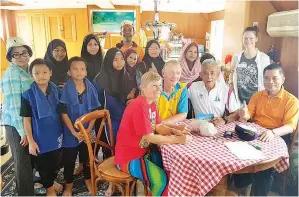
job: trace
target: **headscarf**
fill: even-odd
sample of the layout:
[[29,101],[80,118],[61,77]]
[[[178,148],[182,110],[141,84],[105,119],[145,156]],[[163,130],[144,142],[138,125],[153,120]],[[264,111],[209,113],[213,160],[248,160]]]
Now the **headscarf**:
[[[128,64],[127,60],[129,56],[133,53],[136,53],[136,55],[139,55],[137,53],[134,49],[130,48],[125,52],[125,72],[124,83],[126,84],[125,87],[125,93],[128,94],[129,94],[132,89],[135,88],[137,92],[136,74],[136,63],[134,67],[132,67]],[[137,57],[137,59],[138,61],[138,56]],[[137,64],[137,60],[136,62]]]
[[65,43],[62,40],[58,39],[53,39],[48,45],[46,53],[44,58],[47,62],[52,68],[52,74],[51,81],[55,83],[57,85],[59,85],[59,83],[64,83],[66,82],[68,78],[67,74],[68,70],[68,57],[67,52],[65,57],[62,61],[58,62],[53,56],[53,51],[56,47],[60,46],[64,48],[67,51]]
[[165,63],[163,59],[159,53],[159,56],[155,58],[154,58],[149,55],[149,49],[152,44],[155,43],[157,44],[160,49],[160,45],[158,41],[154,40],[150,40],[149,42],[148,40],[145,50],[145,54],[143,60],[144,63],[138,63],[141,64],[145,64],[146,69],[146,73],[151,67],[152,69],[152,63],[153,63],[157,70],[160,75],[161,77],[162,75],[162,70],[164,66]]
[[[198,45],[194,42],[190,42],[192,43],[186,43],[183,48],[180,54],[178,61],[180,64],[182,68],[182,74],[180,80],[182,82],[188,83],[193,81],[199,78],[199,76],[201,69],[201,65],[199,60],[198,55],[196,60],[195,60],[193,68],[190,70],[187,63],[186,57],[185,57],[187,52],[191,46],[196,46],[198,50]],[[198,54],[199,56],[199,53]]]
[[[81,57],[85,59],[87,63],[87,78],[90,80],[88,81],[93,81],[93,80],[95,77],[100,71],[103,60],[103,58],[101,46],[99,41],[97,37],[93,34],[86,35],[83,41],[81,52]],[[95,55],[91,55],[87,50],[87,46],[90,41],[90,40],[94,39],[97,43],[99,45],[99,49],[97,53]]]
[[123,90],[124,84],[123,82],[124,78],[124,74],[125,70],[123,67],[123,69],[119,71],[113,68],[113,61],[116,54],[116,53],[120,53],[123,55],[122,51],[120,49],[116,48],[110,48],[107,52],[103,61],[103,63],[99,74],[95,77],[95,81],[98,83],[101,88],[108,92],[108,94],[119,99],[120,100],[122,100],[122,96],[124,96],[124,88]]

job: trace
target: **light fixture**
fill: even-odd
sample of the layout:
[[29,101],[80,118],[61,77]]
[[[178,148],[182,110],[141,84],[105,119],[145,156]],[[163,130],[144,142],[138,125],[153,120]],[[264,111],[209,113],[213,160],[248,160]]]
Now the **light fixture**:
[[157,7],[158,1],[159,0],[154,0],[154,21],[147,21],[144,26],[145,26],[147,30],[148,30],[152,29],[154,37],[155,40],[159,40],[159,39],[161,32],[162,27],[167,27],[171,30],[170,31],[177,25],[175,23],[171,23],[164,21],[163,22],[159,21],[159,12]]

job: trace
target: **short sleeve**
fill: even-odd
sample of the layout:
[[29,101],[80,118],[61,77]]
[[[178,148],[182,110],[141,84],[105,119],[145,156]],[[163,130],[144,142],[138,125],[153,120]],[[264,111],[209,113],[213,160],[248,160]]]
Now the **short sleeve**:
[[232,91],[230,95],[228,94],[229,97],[228,102],[230,103],[226,103],[226,108],[228,109],[229,113],[230,113],[234,112],[240,108],[239,104],[236,99],[236,97],[233,91]]
[[298,108],[299,108],[298,104],[298,100],[295,98],[291,98],[287,103],[285,109],[283,121],[283,125],[288,125],[290,126],[295,130],[297,126],[298,122]]
[[184,87],[183,91],[182,91],[180,99],[178,105],[178,113],[188,113],[188,92],[187,87]]
[[62,103],[59,103],[57,107],[57,110],[58,114],[67,114],[67,105]]
[[25,117],[32,117],[32,109],[28,100],[27,100],[23,97],[22,96],[21,101],[20,116]]
[[[136,107],[134,112],[132,113],[134,122],[133,120],[134,129],[136,134],[141,136],[146,135],[152,133],[151,121],[150,119],[149,108],[143,105]],[[137,120],[139,121],[136,121]]]

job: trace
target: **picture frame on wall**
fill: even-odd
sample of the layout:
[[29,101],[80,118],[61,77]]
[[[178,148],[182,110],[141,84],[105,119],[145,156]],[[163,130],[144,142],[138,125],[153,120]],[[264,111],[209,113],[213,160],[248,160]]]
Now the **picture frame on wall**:
[[119,33],[120,31],[122,21],[127,20],[129,20],[133,22],[136,30],[136,12],[133,10],[93,10],[91,16],[91,23],[92,31],[95,32],[109,32]]

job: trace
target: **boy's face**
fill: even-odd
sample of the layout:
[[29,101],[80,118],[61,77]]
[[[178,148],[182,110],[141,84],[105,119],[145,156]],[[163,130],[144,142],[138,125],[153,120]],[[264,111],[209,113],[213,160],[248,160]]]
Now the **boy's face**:
[[144,95],[147,99],[154,100],[158,98],[159,97],[162,90],[162,81],[160,80],[158,81],[152,81],[148,83],[146,87],[141,87],[142,90]]
[[46,65],[42,64],[37,64],[33,67],[32,72],[32,77],[37,84],[40,85],[44,85],[48,83],[49,83],[50,79],[51,75],[52,77],[52,72]]
[[70,70],[68,72],[69,76],[73,79],[78,80],[82,80],[87,76],[87,72],[85,63],[82,61],[75,61],[71,63]]

